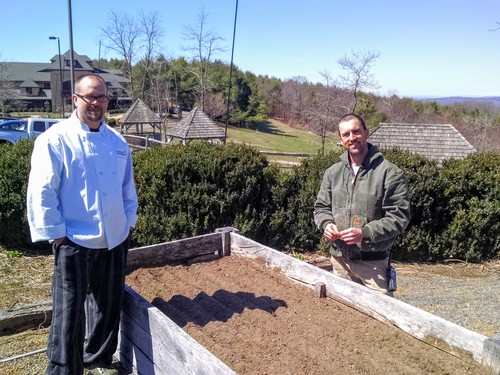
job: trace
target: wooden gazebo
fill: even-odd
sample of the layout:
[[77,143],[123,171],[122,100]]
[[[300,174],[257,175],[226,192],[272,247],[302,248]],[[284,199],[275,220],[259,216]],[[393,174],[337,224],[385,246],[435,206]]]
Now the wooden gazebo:
[[[146,135],[152,132],[154,139],[162,140],[162,126],[163,122],[158,114],[152,111],[141,99],[137,99],[127,111],[120,119],[120,132],[128,135],[130,127],[135,126],[135,134],[140,135]],[[158,130],[158,137],[156,134],[156,130]]]
[[220,129],[214,121],[209,118],[209,116],[196,106],[194,109],[190,111],[188,115],[184,117],[172,127],[167,128],[166,133],[167,139],[167,143],[171,143],[176,138],[185,144],[193,140],[216,140],[225,143],[226,137],[224,131]]

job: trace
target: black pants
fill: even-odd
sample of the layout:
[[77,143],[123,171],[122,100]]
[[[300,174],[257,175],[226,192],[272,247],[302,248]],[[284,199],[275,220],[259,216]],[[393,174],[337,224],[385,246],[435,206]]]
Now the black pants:
[[53,313],[47,352],[49,363],[46,374],[82,375],[84,367],[91,364],[109,365],[116,350],[120,316],[124,293],[124,286],[129,239],[113,249],[90,249],[77,245],[66,238],[54,251],[55,258],[52,288]]

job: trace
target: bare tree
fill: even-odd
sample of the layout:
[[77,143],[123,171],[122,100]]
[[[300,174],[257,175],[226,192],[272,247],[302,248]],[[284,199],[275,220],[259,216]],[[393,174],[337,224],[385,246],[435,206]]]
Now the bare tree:
[[[11,75],[9,67],[7,63],[0,61],[0,112],[4,114],[6,113],[6,102],[16,96],[14,92],[14,85],[12,81],[11,83],[10,77]],[[0,58],[1,61],[1,55]]]
[[183,37],[190,44],[184,49],[192,54],[192,59],[197,67],[196,71],[191,71],[198,78],[199,86],[199,97],[200,105],[203,111],[205,104],[205,94],[209,88],[208,75],[209,66],[212,58],[218,53],[226,50],[220,45],[224,39],[217,34],[212,28],[207,30],[208,22],[208,15],[203,8],[199,11],[196,25],[192,26],[184,26]]
[[463,102],[460,106],[464,108],[463,114],[460,119],[467,128],[467,132],[470,135],[472,142],[478,151],[484,151],[490,148],[490,139],[492,130],[499,125],[495,120],[498,110],[492,103],[484,103],[478,106],[477,104],[469,105]]
[[303,121],[303,116],[307,107],[306,102],[306,90],[309,83],[305,76],[296,76],[283,82],[281,93],[281,103],[280,116],[286,123],[297,123]]
[[141,84],[140,97],[144,98],[146,93],[147,83],[151,80],[152,70],[152,66],[156,57],[157,57],[163,35],[163,31],[160,24],[160,17],[158,12],[146,14],[144,12],[140,12],[139,20],[140,30],[140,40],[144,48],[144,54],[141,61],[143,65],[144,71]]
[[130,89],[134,93],[134,80],[132,68],[138,53],[138,48],[136,44],[141,35],[141,30],[135,18],[125,13],[112,11],[109,16],[109,20],[101,30],[104,41],[104,45],[108,48],[116,52],[124,59],[126,66],[122,67],[127,73],[131,81]]
[[211,93],[206,93],[205,98],[205,108],[204,110],[212,119],[223,116],[227,111],[226,99],[222,93],[217,94]]
[[342,86],[350,91],[354,99],[354,104],[351,110],[351,113],[355,111],[359,101],[358,92],[364,89],[377,89],[379,86],[374,77],[370,72],[371,69],[375,61],[380,55],[380,53],[376,51],[351,51],[350,56],[346,55],[338,60],[338,65],[347,73],[339,77]]
[[341,117],[350,111],[352,104],[352,96],[350,91],[337,87],[329,71],[324,70],[319,72],[323,79],[324,84],[316,86],[314,96],[311,107],[307,111],[310,128],[313,132],[320,136],[322,145],[320,152],[324,156],[326,143],[329,136],[333,134],[336,135],[336,125]]
[[387,95],[382,97],[377,103],[377,107],[388,116],[391,122],[402,123],[410,123],[415,122],[417,118],[417,114],[414,109],[411,98],[399,98],[395,92],[388,92]]
[[500,22],[497,21],[496,23],[498,26],[493,29],[489,29],[489,31],[495,31],[500,30]]
[[159,58],[154,61],[151,61],[149,70],[147,77],[149,80],[149,85],[148,94],[151,103],[151,107],[157,111],[161,115],[167,111],[167,104],[169,93],[168,87],[168,83],[165,77],[167,70],[167,61],[163,58]]
[[320,155],[324,155],[327,136],[334,131],[335,125],[334,107],[333,100],[334,93],[332,87],[333,81],[330,71],[324,70],[319,72],[323,79],[325,85],[319,85],[315,91],[314,99],[311,106],[308,110],[308,117],[311,130],[316,134],[320,136],[321,142],[321,146]]

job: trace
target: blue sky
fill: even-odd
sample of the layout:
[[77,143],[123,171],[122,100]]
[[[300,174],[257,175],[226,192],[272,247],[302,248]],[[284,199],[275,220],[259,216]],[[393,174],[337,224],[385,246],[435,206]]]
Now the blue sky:
[[[337,59],[356,51],[378,51],[380,56],[371,70],[381,87],[376,93],[383,95],[394,92],[400,96],[500,96],[500,31],[489,31],[499,26],[496,22],[500,22],[500,0],[359,0],[355,1],[339,0],[239,0],[234,57],[234,62],[240,69],[285,79],[302,75],[312,82],[322,81],[319,71],[329,71],[334,78],[341,74]],[[208,16],[208,26],[224,38],[227,52],[216,57],[229,63],[231,55],[231,47],[236,0],[72,0],[73,47],[76,52],[94,58],[98,58],[101,29],[106,23],[111,11],[121,11],[135,16],[140,11],[160,13],[164,33],[163,52],[168,58],[186,55],[182,48],[187,43],[182,36],[183,26],[196,25],[197,15],[203,7]],[[2,11],[2,31],[0,39],[0,61],[33,62],[46,62],[57,53],[57,42],[47,38],[51,35],[60,36],[62,53],[69,49],[68,0],[0,0]],[[101,48],[101,57],[109,58],[118,57],[111,51]]]

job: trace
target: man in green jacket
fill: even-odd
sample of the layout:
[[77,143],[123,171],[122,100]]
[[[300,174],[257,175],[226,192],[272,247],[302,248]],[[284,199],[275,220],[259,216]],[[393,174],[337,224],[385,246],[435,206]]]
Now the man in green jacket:
[[392,296],[392,291],[388,289],[388,274],[390,250],[397,236],[403,232],[410,220],[410,204],[406,178],[399,168],[385,159],[380,151],[373,145],[368,142],[369,132],[362,118],[354,114],[348,114],[341,118],[338,126],[339,138],[346,152],[341,155],[341,161],[326,169],[314,208],[314,220],[326,239],[330,241],[331,262],[335,274]]

